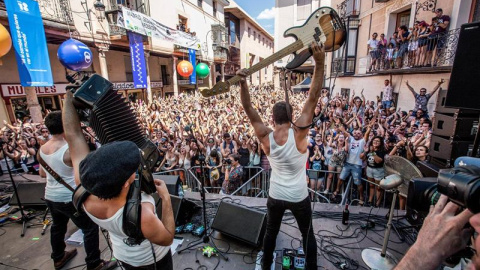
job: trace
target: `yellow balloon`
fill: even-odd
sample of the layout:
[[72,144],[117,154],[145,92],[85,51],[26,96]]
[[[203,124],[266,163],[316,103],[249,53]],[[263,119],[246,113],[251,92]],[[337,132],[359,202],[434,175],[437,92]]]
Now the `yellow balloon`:
[[0,57],[2,57],[8,53],[11,48],[12,44],[12,41],[9,33],[5,27],[1,24],[0,25]]

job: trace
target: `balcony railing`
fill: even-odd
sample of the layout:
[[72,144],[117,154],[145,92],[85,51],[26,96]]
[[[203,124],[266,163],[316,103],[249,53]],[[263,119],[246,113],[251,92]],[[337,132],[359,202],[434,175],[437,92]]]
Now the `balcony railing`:
[[129,9],[137,11],[142,13],[148,15],[145,2],[147,1],[145,0],[133,0],[135,1],[129,0],[109,0],[110,2],[110,6],[111,10],[119,10],[121,11],[122,6],[129,8]]
[[[394,48],[382,48],[370,53],[370,66],[367,72],[382,72],[396,70],[414,69],[420,71],[430,69],[444,69],[452,66],[457,48],[460,29],[458,28],[443,33],[432,35],[427,38],[421,39],[413,39]],[[379,57],[374,66],[373,61],[373,57]]]
[[332,74],[345,75],[350,75],[355,73],[355,58],[353,57],[348,57],[347,59],[343,58],[335,58],[332,62],[331,68],[331,72]]
[[360,0],[346,0],[337,5],[338,14],[339,13],[340,18],[345,18],[351,16],[358,16],[360,12]]
[[[60,23],[67,24],[73,24],[73,18],[69,0],[37,0],[41,14],[43,19]],[[6,10],[4,0],[0,0],[0,9]]]

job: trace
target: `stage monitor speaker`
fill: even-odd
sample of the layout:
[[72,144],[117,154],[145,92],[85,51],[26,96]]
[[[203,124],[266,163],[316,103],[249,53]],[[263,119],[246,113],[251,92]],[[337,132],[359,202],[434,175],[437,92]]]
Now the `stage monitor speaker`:
[[[462,24],[460,32],[458,42],[455,54],[454,62],[450,79],[445,106],[454,108],[480,110],[480,102],[477,101],[480,99],[480,93],[478,90],[478,83],[476,79],[479,77],[480,63],[480,51],[478,47],[480,43],[480,22],[474,22],[476,23]],[[446,46],[443,50],[449,50]]]
[[167,175],[159,173],[155,173],[153,174],[154,178],[155,178],[163,180],[166,183],[169,194],[177,196],[183,196],[183,190],[182,183],[178,175]]
[[[192,217],[200,208],[193,202],[183,198],[177,197],[179,196],[170,195],[173,213],[176,226],[184,225],[191,221]],[[161,219],[162,217],[162,200],[159,199],[159,195],[157,193],[153,193],[152,196],[155,200],[156,210],[158,218]]]
[[[406,210],[406,217],[410,224],[414,225],[422,225],[425,218],[428,214],[430,207],[429,195],[435,191],[434,188],[437,182],[437,177],[427,177],[423,178],[415,178],[411,179],[409,185],[408,190]],[[420,226],[418,226],[417,229],[420,229]]]
[[420,171],[424,177],[438,177],[439,170],[440,168],[434,164],[433,164],[428,161],[419,161],[416,163],[417,169],[418,167]]
[[[18,192],[22,206],[46,206],[45,200],[43,200],[45,192],[46,182],[41,182],[35,183],[30,182],[26,183],[18,183],[17,188]],[[9,203],[11,205],[18,205],[17,197],[14,191]]]
[[263,240],[266,224],[266,213],[261,211],[237,204],[221,201],[215,217],[211,227],[215,230],[253,246],[260,246]]

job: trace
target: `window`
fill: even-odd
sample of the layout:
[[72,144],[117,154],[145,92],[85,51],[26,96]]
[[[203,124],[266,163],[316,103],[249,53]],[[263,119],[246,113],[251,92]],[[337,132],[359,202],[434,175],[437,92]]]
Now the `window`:
[[253,31],[254,41],[256,40],[256,31]]
[[161,65],[161,70],[162,82],[164,86],[166,85],[170,85],[169,79],[170,75],[167,72],[167,66],[165,65]]
[[251,29],[252,28],[248,27],[248,37],[252,36],[251,35]]
[[262,44],[265,45],[265,38],[262,38]]
[[260,43],[261,39],[261,35],[259,33],[258,35],[258,43]]
[[133,74],[132,69],[131,56],[129,55],[124,55],[124,63],[125,67],[126,81],[129,82],[133,82]]
[[203,0],[197,0],[197,3],[198,7],[202,8]]
[[216,17],[217,9],[217,2],[215,1],[213,1],[213,16]]
[[188,26],[188,19],[184,17],[180,16],[179,17],[179,24],[177,26],[177,30],[184,31],[182,32],[187,32]]
[[234,21],[230,21],[230,40],[231,44],[235,44],[236,42],[236,34],[235,25]]
[[407,27],[409,26],[411,10],[407,10],[403,12],[397,14],[397,18],[396,27],[395,32],[397,28],[403,25],[407,26]]
[[308,18],[311,14],[312,12],[312,0],[297,0],[297,20],[304,20]]

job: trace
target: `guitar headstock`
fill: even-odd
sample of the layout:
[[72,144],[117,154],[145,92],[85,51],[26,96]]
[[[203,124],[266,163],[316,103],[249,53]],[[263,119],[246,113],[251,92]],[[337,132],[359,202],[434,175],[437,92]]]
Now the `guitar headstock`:
[[214,87],[210,89],[208,88],[199,89],[199,90],[203,97],[209,97],[220,94],[225,93],[230,91],[230,84],[227,82],[218,82]]

